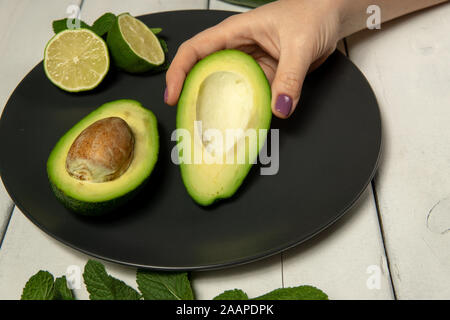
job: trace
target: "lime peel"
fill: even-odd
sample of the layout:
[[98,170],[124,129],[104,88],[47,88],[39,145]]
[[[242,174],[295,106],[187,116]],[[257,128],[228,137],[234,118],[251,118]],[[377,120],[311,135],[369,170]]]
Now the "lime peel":
[[158,38],[143,22],[133,17],[129,13],[125,13],[118,16],[115,24],[109,32],[107,38],[108,46],[115,63],[118,67],[128,72],[135,73],[139,73],[152,70],[164,64],[165,60],[165,52]]

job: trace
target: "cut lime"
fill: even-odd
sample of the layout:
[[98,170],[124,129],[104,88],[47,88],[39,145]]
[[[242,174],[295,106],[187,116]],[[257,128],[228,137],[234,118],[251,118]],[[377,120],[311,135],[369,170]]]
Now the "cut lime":
[[115,24],[108,33],[107,42],[112,56],[116,65],[122,69],[129,72],[136,73],[145,72],[155,68],[163,64],[165,60],[165,55],[162,47],[158,39],[155,35],[144,23],[128,14],[129,13],[125,13],[118,16]]
[[103,40],[93,32],[87,29],[72,29],[63,31],[55,35],[48,43],[45,49],[44,60],[44,68],[47,76],[55,85],[64,90],[71,92],[87,91],[97,87],[106,75],[109,69],[109,57],[107,45]]

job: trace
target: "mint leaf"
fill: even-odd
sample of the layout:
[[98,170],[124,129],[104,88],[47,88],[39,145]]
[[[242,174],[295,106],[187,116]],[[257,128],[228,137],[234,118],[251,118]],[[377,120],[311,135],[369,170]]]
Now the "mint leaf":
[[138,300],[142,297],[141,296],[136,290],[129,286],[124,282],[111,276],[109,276],[109,278],[111,282],[111,286],[112,290],[114,293],[114,299],[117,300]]
[[54,284],[54,280],[53,275],[46,271],[41,270],[30,278],[26,284],[24,288],[22,293],[21,300],[53,300],[55,293]]
[[145,300],[194,300],[192,289],[186,273],[160,272],[153,272],[141,270],[138,270],[136,276],[138,287],[142,294]]
[[225,291],[221,294],[212,299],[214,300],[247,300],[249,299],[246,293],[239,289],[235,289],[233,290],[229,290]]
[[109,277],[103,265],[97,261],[89,260],[85,266],[83,276],[86,287],[90,295],[90,300],[110,300],[114,299],[114,295],[112,291]]
[[117,17],[112,13],[105,13],[94,22],[92,26],[92,31],[94,31],[97,35],[101,37],[110,31],[116,21]]
[[150,29],[155,35],[159,34],[162,30],[162,28],[150,28]]
[[169,53],[168,52],[168,48],[167,44],[165,40],[161,38],[158,38],[158,39],[165,54]]
[[82,21],[78,19],[70,19],[69,24],[68,22],[69,18],[64,19],[52,21],[54,22],[52,24],[54,33],[56,34],[62,31],[66,30],[70,28],[74,29],[75,28],[76,28],[79,24],[80,28],[92,29],[89,25]]
[[75,300],[72,290],[69,289],[67,285],[67,281],[65,276],[60,277],[56,278],[54,285],[55,289],[55,295],[54,299],[57,300]]
[[315,287],[309,286],[297,286],[299,287],[283,288],[274,290],[270,292],[259,297],[252,299],[255,300],[328,300],[328,296],[323,292]]
[[85,267],[83,275],[84,281],[91,300],[137,300],[141,297],[138,292],[124,283],[124,282],[108,275],[103,264],[93,260],[89,260]]

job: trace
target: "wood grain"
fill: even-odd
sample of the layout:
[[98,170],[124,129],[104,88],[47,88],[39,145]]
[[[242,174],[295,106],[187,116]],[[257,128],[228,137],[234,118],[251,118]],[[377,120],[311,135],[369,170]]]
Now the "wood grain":
[[450,299],[450,293],[450,167],[450,89],[450,2],[383,25],[379,31],[366,31],[350,37],[348,43],[351,58],[367,77],[373,88],[381,108],[384,130],[384,155],[375,181],[387,250],[397,297],[401,299]]

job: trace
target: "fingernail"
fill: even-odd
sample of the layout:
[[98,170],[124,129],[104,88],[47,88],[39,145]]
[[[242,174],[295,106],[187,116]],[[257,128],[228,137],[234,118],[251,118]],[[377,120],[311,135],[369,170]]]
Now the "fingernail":
[[292,106],[292,98],[289,96],[284,94],[280,94],[277,98],[275,105],[275,109],[279,112],[285,116],[288,116],[290,113]]
[[168,90],[169,89],[165,88],[164,97],[164,102],[167,103],[168,99]]

